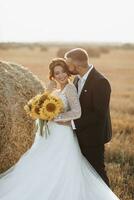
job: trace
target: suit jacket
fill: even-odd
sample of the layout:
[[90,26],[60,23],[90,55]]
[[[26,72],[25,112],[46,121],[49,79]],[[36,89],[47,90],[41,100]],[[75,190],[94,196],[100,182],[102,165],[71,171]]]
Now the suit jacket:
[[[93,146],[97,146],[106,143],[110,141],[112,136],[112,130],[111,123],[109,106],[111,90],[110,84],[106,78],[94,68],[93,68],[89,74],[82,90],[80,96],[80,101],[82,112],[82,114],[80,118],[75,120],[74,121],[76,128],[76,132],[80,146],[83,148]],[[74,78],[74,83],[77,88],[78,81],[78,77]]]

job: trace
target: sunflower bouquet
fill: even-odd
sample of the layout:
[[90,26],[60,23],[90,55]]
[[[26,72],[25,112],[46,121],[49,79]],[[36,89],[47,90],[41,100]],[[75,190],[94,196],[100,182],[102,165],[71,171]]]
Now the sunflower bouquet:
[[58,97],[47,92],[43,92],[45,93],[39,94],[37,95],[28,101],[28,102],[24,107],[24,109],[29,116],[33,119],[39,119],[40,134],[43,135],[43,129],[44,123],[46,128],[46,129],[49,134],[49,128],[48,130],[47,122],[52,120],[56,117],[61,113],[63,112],[63,104],[62,100]]

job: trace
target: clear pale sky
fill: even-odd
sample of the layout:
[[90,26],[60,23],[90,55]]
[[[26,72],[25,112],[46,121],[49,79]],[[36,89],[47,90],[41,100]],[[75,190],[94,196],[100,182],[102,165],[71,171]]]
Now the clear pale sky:
[[43,41],[47,42],[51,41],[72,42],[76,41],[103,42],[130,42],[134,43],[134,0],[0,0],[0,41],[7,42],[11,41],[22,42],[26,42]]

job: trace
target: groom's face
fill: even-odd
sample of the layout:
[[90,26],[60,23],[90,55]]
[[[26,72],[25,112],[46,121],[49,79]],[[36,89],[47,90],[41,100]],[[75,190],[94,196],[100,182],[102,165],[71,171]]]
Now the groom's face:
[[66,62],[68,66],[69,71],[72,75],[76,75],[79,74],[78,69],[77,71],[77,67],[75,63],[71,58],[67,58],[66,61]]

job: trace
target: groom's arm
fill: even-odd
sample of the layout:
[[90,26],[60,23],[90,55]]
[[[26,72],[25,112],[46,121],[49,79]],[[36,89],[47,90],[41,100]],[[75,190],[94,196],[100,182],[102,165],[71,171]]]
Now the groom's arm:
[[77,123],[77,128],[80,129],[85,128],[92,124],[96,124],[97,127],[97,124],[101,124],[101,126],[103,126],[105,122],[105,120],[109,106],[110,96],[111,92],[111,88],[109,83],[107,79],[100,79],[98,80],[97,80],[94,86],[93,93],[93,111],[87,111],[87,114],[84,114],[84,112],[79,120],[78,118],[76,125]]

